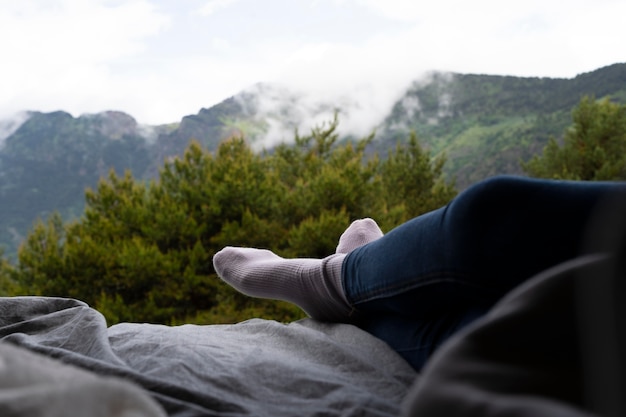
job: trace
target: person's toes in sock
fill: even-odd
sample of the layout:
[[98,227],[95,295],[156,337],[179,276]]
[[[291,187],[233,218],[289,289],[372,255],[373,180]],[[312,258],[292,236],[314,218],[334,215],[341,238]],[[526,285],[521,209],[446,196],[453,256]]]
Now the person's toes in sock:
[[383,236],[383,233],[375,221],[370,218],[365,218],[363,219],[355,220],[344,232],[339,239],[339,243],[336,249],[336,253],[342,253],[346,254],[359,247],[378,239]]

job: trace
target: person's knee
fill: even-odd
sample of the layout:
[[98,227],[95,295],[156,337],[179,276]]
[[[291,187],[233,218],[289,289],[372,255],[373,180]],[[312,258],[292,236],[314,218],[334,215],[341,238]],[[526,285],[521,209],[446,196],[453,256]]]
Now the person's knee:
[[535,180],[523,177],[519,177],[507,175],[501,175],[488,178],[473,185],[461,193],[453,203],[457,212],[463,213],[463,217],[473,217],[480,214],[498,212],[507,206],[518,202],[525,199]]
[[499,175],[491,177],[479,182],[467,189],[468,194],[473,194],[475,199],[496,198],[505,194],[511,194],[520,192],[521,189],[526,189],[534,183],[538,181],[537,180],[519,176],[507,175]]

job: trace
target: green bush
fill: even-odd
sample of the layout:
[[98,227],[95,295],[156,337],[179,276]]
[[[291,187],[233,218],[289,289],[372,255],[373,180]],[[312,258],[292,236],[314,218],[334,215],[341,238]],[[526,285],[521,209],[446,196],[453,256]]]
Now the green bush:
[[590,97],[584,97],[572,113],[573,125],[565,131],[562,144],[559,144],[555,138],[551,138],[541,154],[535,156],[521,166],[530,176],[546,178],[595,181],[602,180],[626,180],[626,105],[622,105],[612,102],[608,99],[597,101]]

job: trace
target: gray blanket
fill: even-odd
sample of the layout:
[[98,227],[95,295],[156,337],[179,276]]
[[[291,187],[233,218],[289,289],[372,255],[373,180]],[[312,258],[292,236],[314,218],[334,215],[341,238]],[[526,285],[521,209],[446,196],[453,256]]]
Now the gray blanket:
[[157,415],[159,407],[169,416],[398,416],[402,401],[417,376],[412,368],[383,342],[351,325],[322,323],[307,319],[288,324],[256,319],[233,325],[194,325],[172,326],[126,323],[107,327],[102,315],[82,302],[70,299],[39,297],[0,298],[0,415],[28,416],[45,415],[110,415],[123,416]]

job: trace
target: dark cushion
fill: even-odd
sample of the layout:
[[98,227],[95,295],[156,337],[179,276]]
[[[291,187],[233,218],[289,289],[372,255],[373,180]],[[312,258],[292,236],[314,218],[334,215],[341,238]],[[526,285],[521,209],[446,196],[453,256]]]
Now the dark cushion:
[[455,335],[436,352],[423,369],[422,375],[413,387],[404,404],[404,416],[479,416],[483,417],[498,416],[534,417],[543,416],[586,416],[595,415],[586,410],[584,372],[579,343],[587,334],[579,328],[577,313],[580,301],[577,297],[577,279],[593,280],[600,273],[606,273],[607,255],[586,255],[548,270],[516,288],[491,309],[487,315]]

